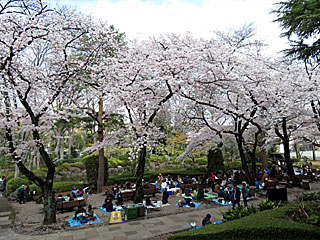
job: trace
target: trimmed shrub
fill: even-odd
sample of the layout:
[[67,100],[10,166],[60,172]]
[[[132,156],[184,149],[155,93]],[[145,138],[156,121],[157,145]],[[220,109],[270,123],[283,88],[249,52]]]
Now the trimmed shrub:
[[29,183],[30,181],[25,177],[20,177],[22,178],[18,177],[20,178],[12,178],[7,182],[7,186],[6,193],[8,195],[15,191],[17,189],[21,187],[21,185],[25,185]]
[[70,164],[68,163],[64,163],[60,165],[57,167],[58,172],[59,171],[63,171],[61,170],[69,171],[70,169]]
[[[91,154],[84,158],[84,163],[86,170],[88,184],[91,186],[96,187],[97,183],[98,175],[99,164],[98,159],[98,155],[96,154]],[[105,184],[108,178],[108,169],[105,167]],[[107,160],[105,157],[105,166],[107,165]]]
[[7,181],[11,180],[10,179],[14,178],[15,174],[15,172],[9,172],[7,176],[6,177]]
[[83,170],[84,168],[85,170],[85,166],[83,162],[76,162],[74,163],[69,163],[70,167],[76,167]]
[[88,183],[83,183],[67,181],[64,181],[60,182],[54,182],[53,185],[53,191],[57,193],[61,192],[65,192],[70,191],[76,189],[78,189],[80,187],[84,187],[88,185]]

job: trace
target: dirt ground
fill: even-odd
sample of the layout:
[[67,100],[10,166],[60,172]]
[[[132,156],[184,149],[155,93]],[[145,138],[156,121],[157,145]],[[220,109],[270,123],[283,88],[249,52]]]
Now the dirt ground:
[[[90,227],[90,225],[85,225],[71,228],[67,220],[74,216],[74,211],[71,212],[57,213],[56,217],[57,219],[57,223],[49,226],[42,226],[43,214],[43,204],[37,204],[33,201],[25,203],[25,205],[17,203],[12,204],[15,211],[15,218],[14,231],[18,233],[33,235],[45,234],[50,233],[77,229]],[[188,208],[180,208],[176,206],[179,200],[184,199],[180,196],[170,195],[168,201],[170,205],[168,206],[161,207],[157,209],[148,209],[147,217],[142,217],[143,219],[156,217],[174,214],[184,212],[190,211],[194,211],[194,209]],[[92,196],[88,196],[87,205],[91,204],[95,208],[101,207],[105,199],[105,195],[101,193]],[[95,213],[99,218],[101,222],[100,225],[108,225],[110,214],[108,214],[99,209],[95,209]],[[205,209],[207,208],[220,207],[211,201],[205,201],[196,209]],[[157,193],[156,196],[151,198],[152,200],[159,201],[162,197],[162,193]],[[126,200],[124,204],[129,204],[134,203],[130,200]],[[142,218],[138,218],[138,220]]]
[[[24,205],[20,205],[17,203],[13,203],[12,206],[15,210],[15,218],[14,231],[18,233],[33,235],[45,234],[49,233],[72,230],[91,227],[90,225],[85,225],[71,228],[68,223],[68,219],[74,216],[74,212],[57,213],[57,223],[49,226],[42,226],[43,214],[43,204],[37,204],[33,202],[28,202]],[[142,217],[143,219],[148,218],[152,218],[167,215],[175,214],[188,211],[195,211],[195,209],[187,208],[180,208],[176,206],[177,202],[183,198],[179,196],[171,195],[169,198],[169,202],[170,206],[161,207],[157,210],[153,209],[148,209],[148,213],[146,217]],[[105,198],[104,194],[100,193],[89,197],[87,203],[97,208],[102,206]],[[110,214],[108,214],[99,209],[94,209],[101,222],[100,225],[108,225]],[[307,191],[300,188],[288,188],[288,200],[291,201],[296,198],[298,195]],[[203,201],[197,209],[219,208],[220,206],[211,201]],[[320,190],[320,182],[311,183],[311,191]],[[162,196],[161,192],[156,194],[156,197],[151,198],[153,200],[161,200]],[[130,204],[132,201],[127,200],[124,204]],[[264,191],[259,199],[264,199]]]

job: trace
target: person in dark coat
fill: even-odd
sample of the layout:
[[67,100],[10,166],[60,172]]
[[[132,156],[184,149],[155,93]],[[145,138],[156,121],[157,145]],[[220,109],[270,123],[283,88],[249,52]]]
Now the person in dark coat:
[[167,204],[168,202],[169,194],[167,190],[167,188],[164,188],[163,194],[162,201],[163,204]]
[[212,224],[211,220],[209,219],[211,219],[211,215],[209,214],[205,215],[207,216],[202,220],[202,226],[209,225],[207,224]]
[[235,183],[233,186],[233,197],[232,201],[233,205],[233,210],[237,204],[239,208],[240,206],[240,190]]
[[23,184],[20,189],[18,191],[19,204],[23,203],[24,205],[25,203],[25,188]]

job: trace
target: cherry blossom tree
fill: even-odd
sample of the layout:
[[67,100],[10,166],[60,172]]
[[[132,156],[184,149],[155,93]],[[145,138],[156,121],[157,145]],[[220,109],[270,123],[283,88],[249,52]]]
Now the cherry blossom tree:
[[[105,23],[96,22],[92,19],[74,12],[63,11],[52,9],[42,0],[10,0],[1,2],[0,9],[0,83],[2,102],[0,128],[5,130],[5,135],[7,142],[6,150],[10,154],[22,173],[31,181],[38,185],[42,192],[44,200],[44,224],[50,224],[56,222],[55,207],[55,199],[52,191],[56,162],[51,155],[43,140],[42,132],[54,127],[55,122],[62,119],[66,120],[75,113],[71,112],[75,104],[62,108],[54,108],[55,102],[60,100],[69,98],[82,81],[82,74],[95,59],[96,55],[106,43],[114,44],[113,34]],[[45,178],[40,178],[24,165],[22,158],[23,152],[31,146],[38,150],[48,170]],[[47,49],[40,64],[33,64],[29,59],[36,59],[35,50],[43,45]],[[16,134],[29,131],[32,133],[32,139],[23,142],[17,141]],[[84,42],[91,36],[99,36],[89,49]]]
[[136,189],[135,202],[141,202],[143,197],[143,190],[142,181],[144,172],[147,150],[158,145],[161,132],[154,122],[161,109],[165,108],[169,109],[169,104],[173,99],[177,91],[179,91],[181,82],[186,80],[190,74],[190,69],[193,65],[192,58],[194,57],[193,48],[195,45],[191,44],[189,37],[182,38],[172,34],[171,36],[151,39],[147,41],[129,43],[126,50],[121,57],[115,60],[113,73],[109,72],[111,78],[116,79],[120,86],[117,94],[122,104],[127,121],[131,141],[132,157],[138,159],[138,163],[136,175]]
[[[220,34],[219,38],[213,39],[204,44],[202,55],[202,63],[196,75],[189,79],[189,86],[185,85],[182,91],[182,95],[197,107],[192,118],[202,121],[207,127],[213,131],[213,135],[232,135],[236,140],[243,168],[250,184],[254,184],[256,165],[256,153],[259,143],[260,136],[264,130],[263,122],[261,122],[264,106],[268,102],[261,96],[267,96],[267,82],[269,78],[268,68],[265,60],[260,53],[261,48],[263,44],[258,41],[251,41],[250,38],[253,30],[249,27],[240,30],[230,34]],[[249,156],[248,160],[245,153]]]

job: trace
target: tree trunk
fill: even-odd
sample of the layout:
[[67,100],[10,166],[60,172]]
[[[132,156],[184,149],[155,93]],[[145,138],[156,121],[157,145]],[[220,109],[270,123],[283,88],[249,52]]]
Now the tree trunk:
[[199,183],[199,187],[198,191],[197,200],[204,200],[204,189],[206,185],[206,180],[210,177],[214,170],[215,160],[216,159],[220,159],[222,156],[222,151],[221,149],[223,145],[223,143],[219,143],[217,147],[208,151],[208,160],[206,173],[204,174],[202,180],[201,178],[201,183]]
[[316,149],[314,144],[312,144],[312,151],[313,161],[316,161]]
[[56,138],[56,144],[55,151],[54,151],[56,156],[58,157],[59,155],[60,141],[61,141],[60,136],[61,129],[59,127],[53,132],[55,132]]
[[146,158],[146,150],[147,150],[146,146],[142,146],[144,147],[139,151],[139,160],[136,175],[136,192],[134,198],[134,203],[141,203],[143,199],[144,195],[144,190],[142,185],[142,181],[144,173],[145,164]]
[[288,173],[291,180],[292,180],[293,186],[300,186],[300,184],[295,174],[294,173],[293,165],[290,156],[290,150],[289,141],[289,137],[287,133],[286,118],[283,118],[282,123],[282,128],[283,134],[281,134],[276,127],[276,134],[282,139],[284,147],[284,154],[285,160],[287,167]]
[[16,178],[20,177],[20,171],[17,165],[15,165],[15,171],[14,178]]
[[295,141],[294,144],[294,148],[296,153],[296,157],[299,159],[301,159],[301,154],[299,148],[298,142]]
[[262,169],[264,169],[268,167],[267,154],[267,152],[265,148],[264,147],[261,151],[262,159]]
[[62,133],[61,133],[63,138],[60,139],[60,148],[59,146],[60,150],[59,148],[60,154],[60,158],[58,159],[63,160],[64,158],[64,135],[62,130]]
[[52,224],[56,222],[56,210],[55,197],[52,187],[53,189],[53,185],[52,182],[47,184],[46,184],[43,189],[44,207],[44,217],[43,224],[46,225]]
[[74,128],[70,127],[68,129],[69,136],[68,143],[68,159],[69,161],[72,157],[72,141],[73,129]]
[[[98,173],[97,188],[97,192],[101,192],[102,190],[102,186],[104,186],[105,180],[105,168],[104,151],[104,147],[101,147],[100,145],[99,154],[99,168]],[[98,123],[98,139],[99,143],[102,143],[103,141],[103,127],[102,123],[103,105],[103,100],[102,96],[99,100],[99,104]]]

